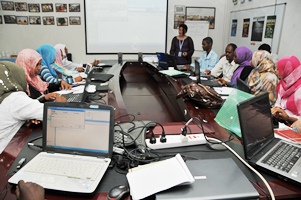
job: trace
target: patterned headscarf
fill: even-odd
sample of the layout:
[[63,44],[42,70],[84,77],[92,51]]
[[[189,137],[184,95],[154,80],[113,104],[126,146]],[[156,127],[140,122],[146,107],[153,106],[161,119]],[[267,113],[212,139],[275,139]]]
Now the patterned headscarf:
[[5,61],[1,61],[0,64],[0,103],[8,96],[14,92],[21,91],[25,92],[27,84],[25,74],[23,69],[14,63],[13,62]]
[[52,62],[53,64],[55,59],[56,53],[56,51],[54,47],[50,45],[46,44],[42,45],[37,49],[37,52],[41,55],[42,59],[42,65],[47,67],[49,70],[52,76],[57,77],[57,73],[56,72],[51,66]]
[[[30,49],[25,49],[21,51],[20,51],[18,55],[16,60],[16,64],[20,66],[24,69],[26,77],[27,83],[29,84],[38,91],[42,94],[44,94],[48,87],[49,83],[42,81],[40,77],[34,73],[34,71],[36,67],[38,62],[43,59],[42,58],[41,55],[34,50]],[[27,86],[27,92],[30,97],[30,92]]]
[[239,66],[234,72],[232,78],[231,77],[231,82],[236,82],[237,78],[241,76],[240,75],[242,71],[245,66],[250,66],[250,62],[253,54],[251,50],[244,46],[242,46],[235,49],[235,53],[236,53]]
[[295,114],[300,116],[301,112],[301,101],[300,94],[296,94],[296,90],[300,88],[301,84],[301,66],[300,62],[298,58],[294,56],[287,56],[280,59],[277,64],[278,66],[278,72],[282,79],[279,82],[277,86],[277,94],[279,94],[280,98],[283,99],[287,99],[286,104],[286,108]]
[[252,94],[257,95],[258,95],[264,92],[268,92],[269,93],[270,105],[273,106],[276,101],[276,88],[278,83],[278,79],[276,69],[275,63],[273,61],[272,55],[268,52],[263,50],[259,50],[254,52],[252,59],[252,64],[254,68],[251,72],[248,78],[248,85],[250,86]]

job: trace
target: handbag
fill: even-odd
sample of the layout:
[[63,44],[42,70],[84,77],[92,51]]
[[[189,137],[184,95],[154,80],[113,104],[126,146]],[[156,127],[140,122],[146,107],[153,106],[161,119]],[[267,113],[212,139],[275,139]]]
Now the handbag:
[[181,91],[178,93],[176,97],[177,99],[182,97],[186,100],[188,100],[189,99],[206,108],[218,108],[222,106],[223,100],[219,94],[212,88],[208,86],[203,85],[199,83],[199,84],[192,82],[189,84],[185,85],[181,87]]

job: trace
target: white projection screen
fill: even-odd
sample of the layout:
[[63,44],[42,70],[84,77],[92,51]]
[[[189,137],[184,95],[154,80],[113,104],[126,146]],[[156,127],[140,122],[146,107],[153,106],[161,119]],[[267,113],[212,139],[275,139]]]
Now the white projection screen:
[[85,20],[86,42],[86,54],[115,54],[119,52],[126,54],[134,54],[141,52],[144,54],[153,54],[156,52],[166,52],[167,20],[167,0],[85,0]]

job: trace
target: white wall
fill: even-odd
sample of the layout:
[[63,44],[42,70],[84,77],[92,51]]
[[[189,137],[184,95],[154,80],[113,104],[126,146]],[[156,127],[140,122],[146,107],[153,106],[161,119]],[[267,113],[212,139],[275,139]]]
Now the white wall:
[[[294,55],[301,59],[301,29],[300,23],[301,17],[301,1],[299,0],[251,0],[253,1],[246,0],[242,5],[240,0],[238,1],[237,5],[233,5],[232,0],[228,0],[228,10],[229,12],[261,7],[264,6],[269,6],[277,4],[286,3],[286,8],[283,21],[282,32],[280,38],[279,50],[278,54],[279,58],[286,55]],[[230,31],[228,27],[227,38],[229,38]],[[228,17],[228,21],[224,22],[229,25],[231,23]]]
[[[0,15],[37,16],[49,16],[60,17],[79,16],[81,17],[81,25],[70,25],[66,26],[48,25],[49,26],[41,25],[27,25],[5,24],[0,24],[0,52],[4,51],[8,51],[9,54],[17,53],[24,48],[30,48],[35,49],[42,44],[46,43],[49,44],[54,45],[58,43],[65,43],[72,54],[74,62],[90,62],[94,59],[117,59],[117,55],[86,55],[85,50],[85,41],[84,0],[60,1],[62,0],[28,0],[27,3],[81,3],[81,12],[70,12],[64,13],[52,12],[48,13],[42,12],[38,13],[7,11],[0,10]],[[226,38],[224,32],[227,32],[227,27],[224,22],[226,11],[226,0],[177,0],[169,0],[167,47],[167,52],[169,52],[171,40],[174,36],[178,34],[176,29],[173,29],[174,5],[180,5],[202,7],[216,7],[216,12],[215,29],[209,29],[209,36],[213,37],[214,43],[213,48],[219,55],[223,53],[224,49],[224,41]],[[137,59],[137,55],[124,55],[124,59]],[[196,57],[200,56],[202,52],[197,52],[193,55]],[[12,0],[15,2],[26,2],[23,0]],[[202,44],[194,44],[198,46]]]

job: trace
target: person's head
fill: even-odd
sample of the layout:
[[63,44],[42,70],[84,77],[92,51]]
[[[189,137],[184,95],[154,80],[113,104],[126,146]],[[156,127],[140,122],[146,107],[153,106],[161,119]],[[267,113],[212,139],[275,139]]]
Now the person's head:
[[48,67],[50,67],[51,64],[55,62],[55,59],[56,51],[54,47],[48,44],[43,44],[45,45],[41,45],[36,51],[41,55],[42,59],[42,65],[44,65]]
[[19,66],[16,64],[12,62],[6,61],[1,61],[0,64],[0,78],[2,87],[0,87],[0,105],[4,99],[12,93],[15,92],[21,91],[25,92],[27,88],[27,84],[24,70]]
[[[278,72],[281,78],[284,79],[290,75],[292,73],[298,68],[301,67],[301,65],[299,59],[295,56],[291,55],[293,56],[286,56],[278,60],[277,64],[278,68]],[[299,77],[293,77],[291,78],[298,79],[299,79],[301,75],[301,74],[297,73],[294,73],[299,75]]]
[[55,49],[59,49],[63,52],[62,53],[63,58],[62,59],[66,58],[68,53],[68,50],[65,44],[64,44],[58,43],[60,44],[56,44],[54,47]]
[[234,52],[234,56],[233,59],[235,63],[239,64],[244,63],[246,66],[248,62],[250,64],[251,59],[253,54],[251,50],[244,46],[240,46],[242,47],[237,47]]
[[269,45],[265,43],[263,44],[258,47],[258,50],[264,50],[270,53],[271,53],[271,49],[270,45]]
[[251,64],[253,67],[257,67],[261,62],[263,59],[268,57],[269,59],[271,56],[272,55],[268,52],[264,50],[258,50],[254,52],[252,57]]
[[234,52],[237,47],[235,44],[231,43],[229,44],[228,44],[225,50],[225,55],[227,60],[231,63],[233,61],[234,53]]
[[187,33],[188,29],[187,25],[183,24],[181,24],[180,23],[178,32],[180,36],[183,36]]
[[202,46],[203,50],[209,52],[211,50],[213,43],[213,41],[211,37],[208,37],[204,38],[202,42]]

